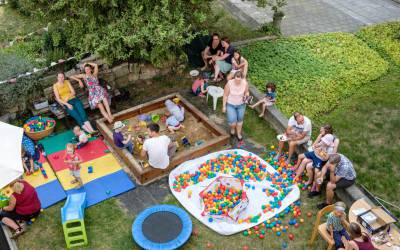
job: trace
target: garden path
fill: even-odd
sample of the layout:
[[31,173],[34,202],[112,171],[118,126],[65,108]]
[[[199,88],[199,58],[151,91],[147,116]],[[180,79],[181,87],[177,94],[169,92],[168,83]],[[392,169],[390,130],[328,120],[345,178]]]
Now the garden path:
[[[285,16],[282,22],[282,33],[286,36],[316,33],[320,33],[340,31],[352,32],[357,30],[362,26],[385,22],[389,21],[400,20],[400,4],[392,0],[288,0],[288,5],[284,7]],[[272,12],[256,6],[256,2],[247,0],[220,0],[223,6],[235,17],[249,26],[255,29],[259,27],[264,23],[272,20]]]

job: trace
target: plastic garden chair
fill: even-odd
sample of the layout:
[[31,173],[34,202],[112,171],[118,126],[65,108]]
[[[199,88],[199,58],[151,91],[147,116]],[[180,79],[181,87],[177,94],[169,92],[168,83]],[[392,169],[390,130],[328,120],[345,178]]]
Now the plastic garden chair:
[[311,238],[309,242],[310,247],[314,242],[316,238],[318,232],[324,240],[328,243],[328,247],[327,250],[331,250],[333,249],[335,244],[333,239],[331,238],[326,226],[326,222],[321,224],[321,219],[324,215],[333,211],[334,209],[334,205],[329,205],[324,208],[320,210],[317,214],[316,220],[314,226]]
[[222,97],[224,93],[224,89],[220,88],[222,87],[214,86],[209,86],[207,89],[207,94],[206,101],[208,104],[208,98],[210,94],[213,98],[213,110],[216,110],[217,102],[219,97]]

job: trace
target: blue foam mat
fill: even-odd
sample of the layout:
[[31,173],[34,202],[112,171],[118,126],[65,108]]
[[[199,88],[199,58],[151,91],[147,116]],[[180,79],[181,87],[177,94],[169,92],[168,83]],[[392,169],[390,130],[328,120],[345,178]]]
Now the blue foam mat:
[[51,206],[56,203],[66,198],[66,194],[58,179],[55,180],[50,182],[42,185],[35,188],[37,192],[42,208],[44,209]]
[[[136,243],[141,247],[145,249],[152,250],[170,250],[177,249],[184,244],[185,244],[190,237],[192,232],[192,222],[190,217],[185,210],[173,205],[157,205],[148,208],[141,212],[135,220],[132,226],[132,235]],[[175,239],[165,243],[158,243],[150,241],[143,233],[142,228],[143,223],[147,217],[154,213],[161,212],[165,211],[173,213],[181,219],[182,223],[182,230],[178,236]]]
[[135,188],[136,186],[129,177],[122,169],[116,172],[96,179],[90,182],[86,183],[83,187],[79,189],[75,189],[67,190],[66,192],[68,195],[82,192],[86,192],[87,206],[88,207],[110,198]]

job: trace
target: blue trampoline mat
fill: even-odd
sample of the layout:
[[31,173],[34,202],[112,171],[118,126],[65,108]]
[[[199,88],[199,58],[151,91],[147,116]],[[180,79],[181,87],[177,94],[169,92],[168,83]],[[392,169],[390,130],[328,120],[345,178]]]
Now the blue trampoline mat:
[[44,209],[51,206],[56,203],[66,198],[66,194],[58,179],[55,180],[35,188],[37,192],[42,208]]
[[189,215],[182,209],[176,206],[170,205],[158,205],[146,209],[138,215],[132,226],[132,235],[135,242],[142,248],[150,250],[168,250],[176,249],[183,245],[190,237],[192,230],[192,222]]
[[87,206],[88,207],[96,204],[112,197],[120,194],[135,188],[135,185],[127,174],[123,170],[119,170],[119,171],[94,180],[85,184],[82,188],[78,189],[73,189],[65,191],[68,195],[82,192],[86,192]]

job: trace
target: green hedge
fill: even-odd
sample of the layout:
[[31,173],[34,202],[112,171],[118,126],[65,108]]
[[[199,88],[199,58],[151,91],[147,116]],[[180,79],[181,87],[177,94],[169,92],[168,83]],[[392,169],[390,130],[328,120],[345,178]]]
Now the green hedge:
[[366,42],[372,47],[384,52],[386,54],[398,65],[400,65],[400,22],[390,22],[392,23],[387,23],[370,26],[362,28],[357,34],[357,35]]
[[28,71],[32,71],[33,67],[33,65],[27,60],[23,57],[12,53],[8,53],[0,51],[0,81],[13,77],[26,72]]
[[279,39],[275,41],[260,42],[252,44],[242,49],[242,53],[249,62],[249,80],[258,87],[261,91],[265,90],[265,81],[275,81],[277,85],[277,106],[288,116],[294,111],[298,110],[311,117],[332,110],[341,99],[352,94],[359,87],[364,83],[379,77],[388,70],[388,63],[380,57],[378,53],[369,48],[366,44],[351,34],[345,33],[330,33],[319,35],[313,35]]

